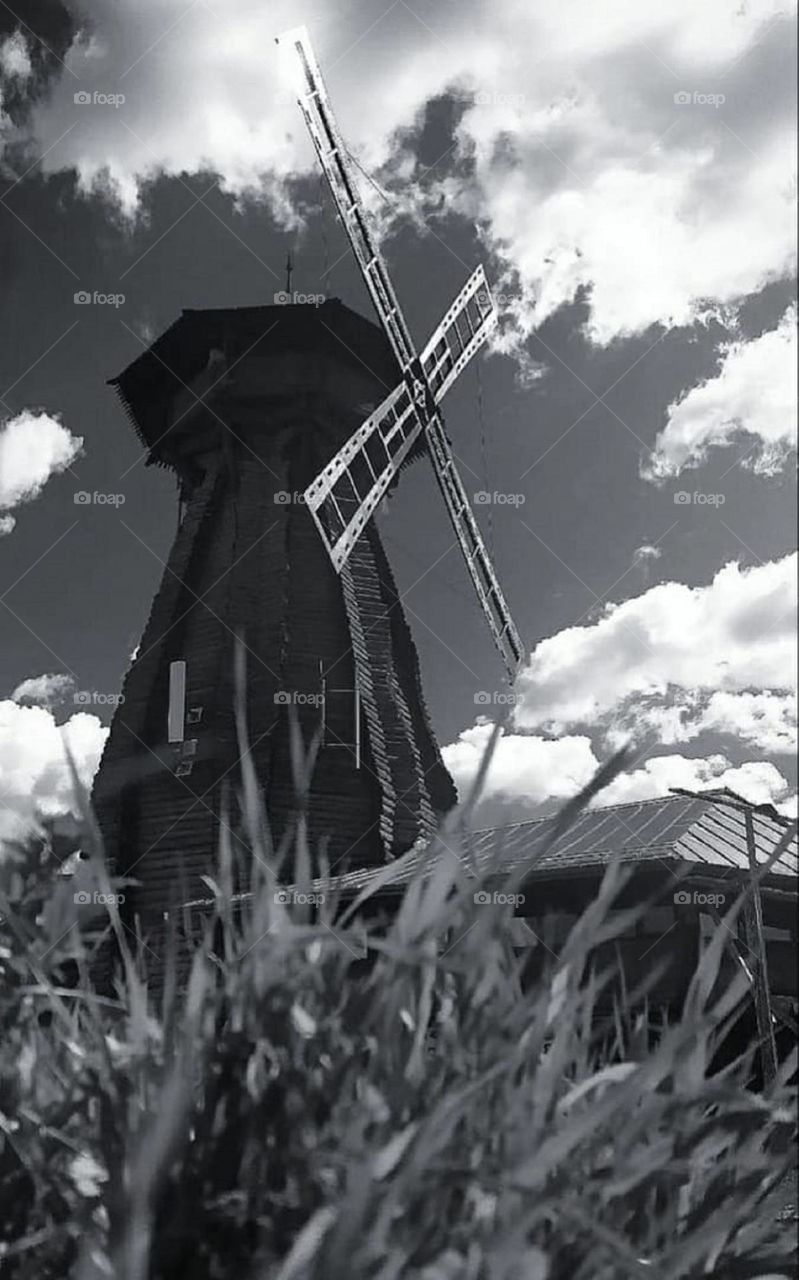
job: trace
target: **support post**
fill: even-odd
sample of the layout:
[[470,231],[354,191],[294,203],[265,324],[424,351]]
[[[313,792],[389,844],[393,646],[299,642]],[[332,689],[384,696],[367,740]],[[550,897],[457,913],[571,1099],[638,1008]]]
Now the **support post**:
[[753,991],[764,1084],[769,1085],[775,1079],[777,1072],[777,1055],[770,995],[767,955],[763,923],[762,901],[757,874],[758,868],[753,817],[751,807],[747,806],[744,811],[746,838],[752,893],[747,899],[744,909],[744,927],[746,943],[753,958]]

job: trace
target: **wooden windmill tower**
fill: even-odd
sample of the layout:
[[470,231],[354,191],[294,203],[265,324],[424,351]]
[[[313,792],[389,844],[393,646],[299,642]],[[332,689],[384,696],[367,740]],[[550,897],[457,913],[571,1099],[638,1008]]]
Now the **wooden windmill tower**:
[[301,107],[380,321],[380,329],[337,302],[187,312],[113,382],[148,453],[148,461],[174,469],[180,482],[182,518],[134,664],[128,674],[95,785],[94,804],[114,870],[139,880],[127,906],[144,917],[206,892],[200,878],[214,870],[221,820],[236,825],[222,798],[239,783],[240,759],[234,712],[233,656],[237,635],[246,645],[249,749],[275,839],[290,831],[297,803],[290,748],[290,711],[306,737],[322,734],[306,815],[312,853],[324,840],[330,867],[378,865],[427,835],[457,797],[429,723],[422,693],[417,654],[372,514],[407,462],[428,454],[490,630],[512,679],[522,658],[522,647],[453,459],[437,404],[491,331],[495,315],[482,267],[473,273],[420,354],[416,352],[362,206],[307,36],[299,30],[283,38],[297,53],[303,79]]

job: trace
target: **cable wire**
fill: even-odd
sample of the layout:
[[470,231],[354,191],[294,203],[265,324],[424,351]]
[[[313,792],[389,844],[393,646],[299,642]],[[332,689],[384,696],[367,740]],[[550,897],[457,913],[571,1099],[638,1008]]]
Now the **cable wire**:
[[321,235],[323,250],[323,266],[322,283],[324,296],[329,296],[329,278],[330,272],[329,247],[327,231],[327,207],[326,192],[327,184],[323,172],[319,180],[319,199],[321,214]]

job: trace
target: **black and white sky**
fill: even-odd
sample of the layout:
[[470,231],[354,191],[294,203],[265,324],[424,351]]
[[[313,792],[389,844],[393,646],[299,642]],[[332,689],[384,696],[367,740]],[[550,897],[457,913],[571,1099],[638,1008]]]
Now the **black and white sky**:
[[176,528],[176,495],[169,475],[145,466],[140,447],[107,383],[185,308],[272,304],[290,248],[297,291],[338,297],[369,316],[369,300],[321,179],[275,36],[303,21],[309,29],[343,132],[364,176],[362,185],[413,333],[421,345],[478,261],[484,262],[503,316],[493,348],[465,373],[444,406],[450,437],[530,658],[510,695],[428,466],[416,463],[379,520],[417,643],[436,731],[461,789],[473,777],[493,720],[508,716],[477,818],[485,825],[544,813],[584,783],[621,740],[632,740],[636,760],[602,797],[603,803],[716,785],[795,811],[796,564],[795,15],[790,0],[667,0],[658,6],[631,0],[411,0],[296,4],[247,0],[0,1],[0,831],[5,836],[35,812],[64,813],[71,805],[64,736],[89,781]]

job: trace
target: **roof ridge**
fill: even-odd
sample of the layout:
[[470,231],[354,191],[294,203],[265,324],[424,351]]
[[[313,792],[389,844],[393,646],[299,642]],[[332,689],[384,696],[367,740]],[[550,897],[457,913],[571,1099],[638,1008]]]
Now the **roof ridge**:
[[[713,802],[711,796],[688,796],[684,794],[669,793],[663,796],[653,797],[607,805],[598,805],[594,808],[586,808],[581,816],[591,813],[601,813],[616,812],[623,809],[637,808],[647,805],[665,804],[663,802],[687,801],[704,801],[709,804]],[[560,815],[560,811],[556,811],[550,814],[542,815],[538,817],[498,826],[473,829],[470,834],[477,835],[492,831],[512,830],[520,827],[536,825],[544,822],[556,820]]]

